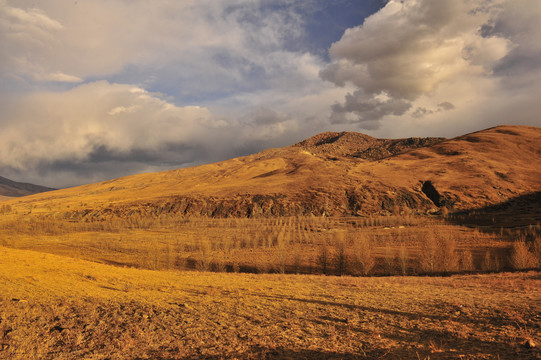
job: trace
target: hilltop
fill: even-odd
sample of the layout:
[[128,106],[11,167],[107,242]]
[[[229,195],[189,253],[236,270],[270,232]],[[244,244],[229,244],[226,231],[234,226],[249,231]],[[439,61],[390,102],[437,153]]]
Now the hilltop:
[[333,216],[382,214],[399,211],[423,213],[444,207],[457,211],[493,206],[521,196],[541,191],[541,128],[518,126],[499,126],[450,139],[437,138],[378,139],[363,134],[350,132],[320,134],[285,148],[269,149],[253,155],[190,168],[129,176],[123,178],[30,196],[11,202],[14,206],[40,214],[57,214],[77,218],[97,219],[111,215],[158,215],[162,213],[219,217],[244,217],[300,215]]

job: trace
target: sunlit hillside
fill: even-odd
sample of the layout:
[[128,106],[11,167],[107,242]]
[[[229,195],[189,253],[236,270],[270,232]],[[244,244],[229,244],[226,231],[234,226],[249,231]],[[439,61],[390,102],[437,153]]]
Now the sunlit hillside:
[[323,135],[319,141],[307,141],[281,149],[271,149],[253,155],[191,168],[130,176],[124,178],[31,196],[8,202],[17,214],[37,214],[87,220],[113,215],[122,216],[134,214],[150,215],[163,213],[220,217],[355,215],[367,216],[402,211],[421,213],[444,207],[451,211],[477,209],[501,203],[523,195],[541,191],[541,128],[521,126],[501,126],[447,140],[436,139],[403,141],[398,148],[389,141],[378,140],[361,134],[350,133]]
[[447,140],[438,138],[383,140],[356,133],[325,133],[285,148],[267,150],[257,154],[193,168],[130,176],[124,178],[1,201],[0,214],[0,359],[76,359],[155,359],[284,358],[319,359],[394,358],[432,359],[436,358],[507,359],[539,357],[540,325],[541,211],[539,205],[541,167],[539,163],[541,128],[504,126]]

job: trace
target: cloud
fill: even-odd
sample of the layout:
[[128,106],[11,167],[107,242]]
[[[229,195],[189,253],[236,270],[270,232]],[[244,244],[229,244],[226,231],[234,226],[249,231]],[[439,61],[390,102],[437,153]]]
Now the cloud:
[[[497,32],[482,35],[479,29],[494,23],[502,11],[501,1],[444,0],[440,1],[420,0],[398,1],[391,0],[380,11],[366,19],[362,25],[347,30],[339,41],[330,46],[330,54],[333,62],[321,72],[322,78],[341,86],[350,83],[357,87],[356,91],[348,95],[344,104],[338,104],[333,107],[333,120],[339,122],[346,118],[359,123],[362,128],[366,122],[373,128],[384,117],[406,115],[409,109],[413,109],[413,116],[423,115],[423,108],[414,104],[422,96],[438,98],[436,104],[455,102],[453,98],[441,99],[437,96],[443,87],[458,89],[474,82],[481,82],[493,78],[496,65],[512,50],[513,44],[508,37]],[[425,109],[425,113],[438,111]]]
[[[0,175],[55,186],[72,185],[144,171],[154,171],[221,160],[295,142],[319,132],[367,129],[371,135],[385,137],[436,135],[450,136],[502,123],[539,124],[541,81],[541,9],[538,0],[392,0],[358,26],[350,28],[329,49],[330,62],[312,45],[303,42],[322,33],[330,24],[317,21],[317,32],[306,33],[315,26],[310,16],[332,16],[339,8],[358,9],[366,5],[347,0],[331,6],[324,0],[301,2],[287,0],[113,1],[100,0],[69,2],[62,1],[0,0]],[[369,8],[378,9],[373,0]]]
[[110,1],[102,0],[70,2],[55,0],[44,2],[0,0],[0,106],[2,113],[0,120],[0,173],[29,181],[50,181],[48,185],[61,186],[142,171],[170,168],[219,160],[261,150],[266,147],[287,145],[315,132],[314,127],[325,127],[332,103],[346,94],[346,90],[336,88],[318,76],[325,64],[322,59],[292,45],[304,38],[304,20],[301,13],[310,3],[304,5],[288,0],[256,1],[249,0],[215,1]]
[[310,125],[303,125],[286,113],[259,106],[238,120],[219,116],[206,107],[196,106],[178,106],[164,99],[158,94],[149,92],[136,85],[110,83],[106,81],[97,81],[79,85],[67,91],[33,92],[24,96],[17,94],[0,98],[0,107],[3,113],[0,137],[0,174],[18,179],[22,176],[28,181],[58,187],[97,181],[140,172],[164,170],[200,164],[248,154],[270,147],[287,145],[299,140]]
[[[258,1],[238,0],[223,2],[203,0],[197,2],[164,0],[157,2],[114,2],[103,0],[71,2],[52,0],[38,4],[28,1],[12,1],[0,0],[0,42],[3,48],[0,65],[0,71],[32,81],[63,81],[74,82],[114,76],[121,78],[118,82],[133,83],[130,78],[137,72],[138,82],[144,77],[148,84],[165,87],[169,83],[181,80],[179,94],[188,89],[191,93],[216,91],[218,85],[230,86],[236,82],[239,89],[250,89],[256,81],[258,88],[289,54],[284,49],[284,44],[303,35],[302,20],[296,12],[273,5],[288,4],[288,0],[273,0],[266,7]],[[256,80],[258,71],[262,76]]]
[[99,149],[111,153],[122,155],[136,151],[154,151],[172,144],[188,144],[197,132],[221,126],[219,121],[215,120],[208,109],[196,106],[179,107],[169,103],[152,94],[131,85],[111,84],[105,81],[99,81],[82,85],[61,93],[53,92],[33,93],[24,97],[2,101],[2,108],[7,121],[3,120],[3,130],[0,134],[0,157],[3,165],[23,170],[31,168],[39,163],[65,161],[81,162],[87,160]]

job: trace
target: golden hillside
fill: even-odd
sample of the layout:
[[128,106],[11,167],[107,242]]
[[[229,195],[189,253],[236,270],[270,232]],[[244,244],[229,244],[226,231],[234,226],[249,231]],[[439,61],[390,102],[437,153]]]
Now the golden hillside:
[[141,174],[104,182],[44,193],[6,202],[19,214],[26,213],[98,218],[109,215],[172,213],[221,217],[230,216],[333,215],[367,215],[409,208],[416,212],[424,212],[444,206],[456,210],[479,208],[501,203],[520,196],[541,191],[541,128],[526,126],[500,126],[447,140],[440,138],[418,138],[391,140],[377,139],[359,133],[324,133],[289,147],[266,150],[256,154],[207,165],[156,173]]

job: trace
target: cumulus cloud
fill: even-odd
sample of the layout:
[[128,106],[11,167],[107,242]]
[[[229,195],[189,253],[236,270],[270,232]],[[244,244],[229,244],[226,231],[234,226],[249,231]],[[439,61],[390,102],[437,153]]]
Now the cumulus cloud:
[[237,0],[224,2],[205,0],[195,2],[166,0],[154,2],[112,2],[104,0],[71,2],[52,0],[45,2],[0,0],[0,127],[0,173],[15,177],[55,186],[61,186],[120,175],[135,172],[168,168],[219,160],[297,141],[314,124],[323,125],[333,101],[346,93],[321,80],[319,74],[325,63],[318,57],[290,46],[303,37],[302,5],[286,0],[261,1]]
[[[302,21],[297,14],[285,8],[264,6],[260,1],[238,0],[224,2],[205,0],[195,2],[166,0],[154,2],[114,2],[103,0],[71,2],[52,0],[42,3],[0,0],[0,42],[2,46],[0,71],[28,80],[71,82],[114,76],[127,83],[133,83],[134,76],[150,85],[166,87],[176,83],[178,94],[191,94],[215,92],[220,85],[248,89],[262,86],[266,80],[286,76],[276,71],[294,52],[284,51],[284,43],[302,35]],[[268,4],[287,4],[288,0],[274,0]]]
[[0,0],[0,175],[57,187],[100,180],[143,171],[155,171],[225,159],[295,142],[319,132],[367,129],[371,135],[383,137],[453,135],[502,123],[540,124],[538,95],[541,91],[541,6],[538,0],[391,0],[361,24],[346,31],[329,49],[330,61],[301,43],[315,34],[307,34],[306,14],[328,8],[325,0],[298,2],[287,0],[114,1],[100,0],[68,2],[62,1]]
[[[482,82],[493,77],[496,65],[511,51],[513,44],[511,40],[497,31],[483,34],[480,29],[494,23],[503,10],[500,1],[444,0],[440,1],[420,0],[392,1],[377,13],[366,19],[362,25],[347,30],[339,41],[331,45],[330,54],[333,62],[321,72],[321,77],[340,86],[350,83],[358,87],[356,91],[348,95],[344,104],[338,104],[333,107],[333,120],[340,123],[346,119],[358,122],[362,127],[366,122],[371,127],[377,126],[379,120],[387,116],[399,116],[407,114],[410,109],[415,116],[451,109],[435,105],[454,102],[454,98],[440,99],[437,95],[441,88],[447,86],[457,90],[474,82]],[[437,98],[432,111],[414,105],[421,96]]]
[[149,92],[136,85],[110,83],[106,81],[97,81],[79,85],[67,91],[33,92],[24,96],[19,94],[0,98],[0,107],[2,111],[2,130],[0,134],[0,171],[4,176],[18,178],[23,174],[27,181],[58,187],[91,182],[147,171],[156,171],[201,164],[256,152],[268,147],[281,146],[297,141],[307,129],[286,113],[280,113],[269,108],[259,107],[237,120],[224,118],[201,106],[178,106],[168,101],[158,94]]
[[61,93],[49,92],[33,93],[21,98],[7,99],[1,103],[4,116],[0,138],[0,156],[3,165],[23,170],[31,168],[42,162],[70,161],[79,162],[87,160],[98,150],[121,155],[137,151],[154,151],[172,144],[179,145],[189,143],[196,132],[219,127],[221,122],[214,119],[208,109],[196,106],[179,107],[169,103],[152,94],[131,85],[111,84],[105,81],[100,81],[82,85]]

